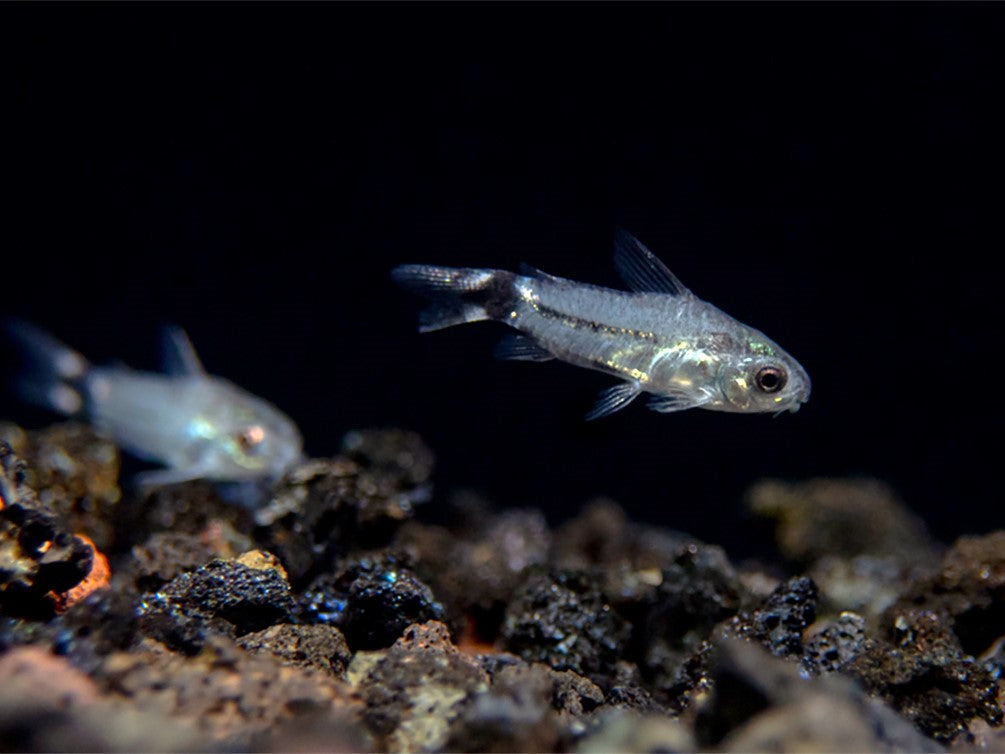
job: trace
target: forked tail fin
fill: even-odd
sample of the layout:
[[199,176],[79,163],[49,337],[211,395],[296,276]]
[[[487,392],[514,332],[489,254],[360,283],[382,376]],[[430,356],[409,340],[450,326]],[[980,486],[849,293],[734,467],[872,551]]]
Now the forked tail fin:
[[401,286],[430,299],[432,303],[420,313],[420,332],[429,332],[460,324],[499,318],[511,302],[513,274],[499,270],[470,268],[451,268],[426,265],[403,265],[392,270],[392,279]]
[[40,328],[24,320],[12,319],[4,321],[4,328],[21,346],[27,358],[27,370],[15,381],[15,389],[24,400],[66,415],[75,415],[85,409],[85,396],[81,386],[91,365],[82,355],[64,344]]

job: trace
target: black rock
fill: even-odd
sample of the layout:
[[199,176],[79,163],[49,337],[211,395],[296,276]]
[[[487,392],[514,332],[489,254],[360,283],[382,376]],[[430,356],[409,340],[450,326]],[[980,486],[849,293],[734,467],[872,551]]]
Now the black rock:
[[845,612],[819,632],[805,642],[805,653],[802,659],[804,669],[810,673],[833,672],[841,670],[857,657],[864,647],[866,640],[866,621],[859,615],[849,612]]
[[965,651],[970,654],[978,655],[988,650],[1005,631],[1005,530],[999,530],[983,536],[967,536],[959,538],[945,555],[934,571],[914,581],[898,601],[887,611],[886,620],[888,624],[904,611],[922,609],[939,614],[956,635]]
[[839,674],[808,678],[797,664],[779,659],[755,643],[726,638],[715,643],[710,669],[711,687],[700,704],[696,717],[695,730],[701,749],[712,748],[722,751],[854,751],[934,752],[943,751],[937,743],[926,737],[881,701],[869,698],[857,684]]
[[256,632],[247,634],[237,639],[237,645],[250,652],[267,654],[277,658],[285,665],[314,669],[343,679],[352,655],[341,632],[332,626],[279,624]]
[[468,504],[461,511],[455,501],[455,511],[466,515],[464,524],[450,529],[411,522],[402,528],[395,540],[395,550],[405,552],[414,560],[416,572],[431,585],[451,616],[466,616],[480,640],[491,642],[498,636],[506,606],[521,583],[525,569],[547,562],[551,536],[544,516],[537,510],[512,510],[496,513],[487,507]]
[[26,483],[38,493],[51,511],[67,522],[67,528],[78,534],[86,534],[100,551],[109,552],[114,546],[114,525],[121,496],[119,484],[120,455],[115,445],[89,425],[69,420],[30,432],[10,423],[0,423],[0,438],[8,441],[17,454],[27,462]]
[[[622,614],[634,623],[633,654],[638,655],[645,677],[658,688],[667,688],[676,684],[682,663],[690,653],[709,637],[715,625],[736,613],[746,593],[724,552],[718,547],[691,542],[680,549],[673,562],[658,571],[640,572],[641,576],[655,577],[656,583],[649,591],[622,589],[617,593],[638,595],[635,602],[614,599],[611,586],[614,575],[607,574],[607,593]],[[631,574],[626,574],[620,581],[625,582]]]
[[99,659],[115,651],[129,650],[137,641],[139,623],[136,611],[138,595],[127,590],[103,589],[94,592],[82,601],[72,606],[53,623],[59,630],[53,650],[69,657],[76,667],[90,670]]
[[475,659],[461,653],[451,644],[446,626],[433,620],[425,624],[412,626],[389,649],[372,653],[365,671],[355,659],[349,673],[356,667],[359,674],[358,692],[365,705],[363,719],[369,731],[383,741],[381,751],[443,751],[449,732],[449,723],[458,718],[476,696],[485,692],[490,684],[488,676]]
[[342,439],[341,452],[365,469],[393,479],[401,488],[414,488],[425,483],[430,479],[434,463],[434,454],[417,433],[392,428],[380,429],[355,430],[347,433]]
[[569,670],[591,678],[612,674],[630,635],[630,625],[603,599],[598,578],[582,571],[538,571],[532,573],[509,605],[502,629],[505,649],[530,662],[543,662],[558,670]]
[[71,532],[57,513],[39,500],[35,492],[26,484],[26,466],[13,452],[7,442],[0,442],[0,527],[0,607],[8,614],[44,617],[52,614],[54,606],[50,594],[63,593],[81,582],[89,574],[93,561],[93,549]]
[[412,517],[417,491],[415,487],[403,487],[401,475],[381,469],[367,470],[345,456],[329,459],[313,459],[291,470],[276,487],[269,503],[255,511],[256,537],[263,547],[280,558],[288,572],[291,582],[299,587],[320,574],[330,572],[337,562],[348,554],[386,545],[400,526]]
[[156,590],[182,573],[205,565],[214,559],[214,549],[196,535],[179,532],[164,531],[152,534],[144,543],[133,547],[128,565],[129,571],[137,587],[145,591]]
[[783,555],[796,564],[805,567],[823,557],[851,558],[865,554],[874,554],[908,564],[922,562],[937,555],[938,547],[930,537],[924,524],[896,495],[886,484],[870,478],[823,478],[792,484],[768,479],[753,485],[746,494],[747,505],[755,516],[775,521],[777,543]]
[[673,563],[684,549],[694,542],[694,538],[679,531],[632,522],[619,504],[609,500],[601,499],[586,505],[578,515],[558,528],[555,534],[554,564],[562,568],[585,569],[598,565],[606,572],[618,566],[626,566],[633,570],[660,569]]
[[811,579],[804,577],[795,577],[781,584],[774,590],[760,607],[750,612],[741,613],[726,625],[726,632],[759,643],[777,656],[800,656],[803,652],[802,634],[815,619],[816,613],[817,588]]
[[603,702],[603,692],[590,681],[569,671],[559,672],[540,664],[528,665],[522,664],[504,667],[493,677],[491,687],[473,698],[452,727],[452,734],[446,747],[447,751],[501,752],[554,750],[559,741],[571,739],[569,725],[573,720],[594,709]]
[[129,553],[135,545],[145,546],[151,542],[151,535],[163,532],[179,535],[202,536],[221,521],[233,535],[243,539],[242,546],[237,548],[238,552],[253,545],[250,535],[254,527],[252,511],[245,507],[227,501],[221,493],[225,486],[206,480],[193,480],[143,491],[139,494],[126,496],[117,508],[114,522],[116,547],[119,552]]
[[667,714],[669,710],[656,700],[645,683],[637,666],[632,663],[621,661],[617,665],[606,692],[604,701],[606,705],[648,713]]
[[274,568],[253,568],[236,561],[215,560],[200,569],[180,574],[160,591],[144,595],[140,605],[140,621],[143,632],[173,647],[191,654],[200,650],[209,631],[237,637],[275,624],[291,622],[293,603],[289,585],[280,571]]
[[936,613],[924,610],[908,610],[898,614],[885,637],[868,639],[858,656],[846,666],[846,672],[858,679],[869,692],[884,699],[927,734],[940,741],[949,741],[966,732],[970,721],[978,717],[993,725],[1001,724],[1005,716],[997,701],[998,687],[991,673],[963,651],[957,638],[950,628],[950,620]]
[[410,624],[443,619],[443,608],[435,599],[429,587],[392,557],[376,559],[366,558],[348,563],[335,573],[318,577],[300,598],[298,611],[302,621],[335,626],[341,630],[353,651],[391,646]]

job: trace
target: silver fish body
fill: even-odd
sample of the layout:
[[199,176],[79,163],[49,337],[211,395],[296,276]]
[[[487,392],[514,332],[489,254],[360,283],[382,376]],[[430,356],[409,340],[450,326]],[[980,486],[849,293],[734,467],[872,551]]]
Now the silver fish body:
[[810,397],[810,379],[801,365],[763,333],[738,321],[693,294],[642,244],[623,231],[617,234],[615,264],[632,291],[621,291],[571,281],[528,268],[521,274],[497,270],[407,265],[393,270],[394,280],[433,299],[433,304],[423,313],[421,330],[430,331],[460,323],[490,319],[504,322],[523,334],[505,339],[497,352],[501,358],[542,361],[554,358],[616,376],[622,381],[604,392],[588,419],[618,411],[643,392],[651,393],[650,408],[665,413],[693,408],[745,413],[794,411]]
[[206,373],[183,330],[166,327],[164,334],[165,355],[170,374],[136,371],[123,367],[92,366],[81,355],[34,326],[24,322],[8,323],[8,329],[25,347],[37,367],[22,383],[22,393],[29,399],[68,415],[84,414],[95,427],[111,436],[121,448],[140,458],[162,464],[168,468],[144,473],[138,481],[149,486],[200,478],[228,482],[242,482],[278,476],[302,456],[302,438],[294,422],[273,405],[226,380]]

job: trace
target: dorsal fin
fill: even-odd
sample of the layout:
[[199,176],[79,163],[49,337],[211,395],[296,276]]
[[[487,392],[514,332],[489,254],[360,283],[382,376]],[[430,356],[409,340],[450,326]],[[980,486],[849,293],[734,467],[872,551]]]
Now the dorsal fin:
[[206,374],[201,362],[190,339],[183,329],[175,325],[164,325],[161,332],[164,369],[167,374],[177,376],[197,376]]
[[521,262],[519,266],[519,274],[523,276],[546,280],[559,281],[562,279],[543,271],[526,263]]
[[614,256],[615,266],[619,274],[632,291],[662,293],[681,296],[689,294],[689,290],[654,254],[632,235],[619,227],[615,233],[615,252]]

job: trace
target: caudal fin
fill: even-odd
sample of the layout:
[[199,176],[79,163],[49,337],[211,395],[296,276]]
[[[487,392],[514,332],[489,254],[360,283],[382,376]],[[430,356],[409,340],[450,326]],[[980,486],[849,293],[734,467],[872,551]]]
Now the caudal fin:
[[506,308],[511,298],[513,274],[498,270],[469,268],[450,268],[427,265],[404,265],[393,269],[391,275],[393,280],[402,287],[431,299],[432,303],[420,313],[420,332],[429,332],[460,324],[498,318],[502,309]]
[[15,381],[15,389],[24,400],[66,415],[78,414],[84,407],[84,398],[81,387],[90,365],[84,357],[35,325],[21,319],[11,319],[4,322],[4,328],[21,346],[27,358],[27,368],[24,374]]

